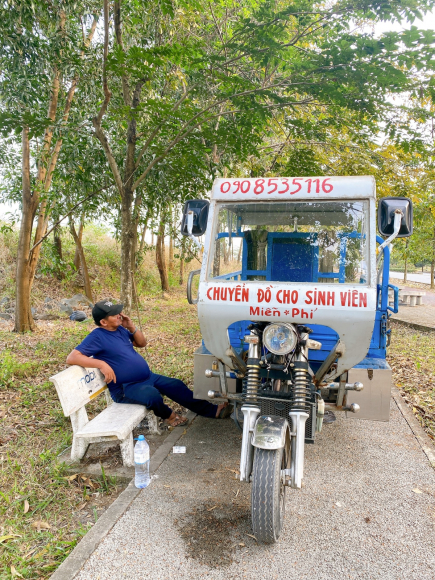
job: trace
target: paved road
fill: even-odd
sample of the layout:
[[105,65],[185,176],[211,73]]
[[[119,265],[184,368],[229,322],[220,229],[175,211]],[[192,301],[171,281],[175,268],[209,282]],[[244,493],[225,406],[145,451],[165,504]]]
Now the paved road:
[[140,494],[90,558],[78,576],[78,580],[165,579],[281,579],[338,580],[350,578],[361,580],[433,580],[435,576],[435,473],[393,400],[390,423],[379,423],[347,419],[341,414],[336,423],[325,426],[315,445],[307,446],[305,484],[302,490],[288,492],[286,523],[279,542],[272,546],[258,545],[250,535],[250,486],[235,479],[239,456],[240,435],[230,420],[218,421],[197,418],[179,443],[187,447],[187,455],[169,455],[158,471],[158,478]]
[[[414,282],[418,282],[426,284],[430,284],[431,283],[431,279],[430,273],[408,273],[407,278],[410,281]],[[394,278],[396,279],[403,280],[404,276],[404,274],[400,272],[394,272],[390,271],[390,278]]]

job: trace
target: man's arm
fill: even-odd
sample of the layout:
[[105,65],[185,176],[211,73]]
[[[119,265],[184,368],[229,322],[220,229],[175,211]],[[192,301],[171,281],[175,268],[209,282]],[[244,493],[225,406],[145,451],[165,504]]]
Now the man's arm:
[[134,333],[133,342],[133,346],[140,348],[146,347],[147,341],[143,334],[141,330],[137,329],[136,328],[132,320],[126,315],[122,314],[122,326],[128,330],[129,332]]
[[78,350],[74,349],[68,356],[66,360],[67,364],[74,365],[91,368],[96,368],[100,369],[104,376],[106,384],[112,382],[116,383],[116,377],[114,372],[112,368],[106,362],[93,358],[84,355]]

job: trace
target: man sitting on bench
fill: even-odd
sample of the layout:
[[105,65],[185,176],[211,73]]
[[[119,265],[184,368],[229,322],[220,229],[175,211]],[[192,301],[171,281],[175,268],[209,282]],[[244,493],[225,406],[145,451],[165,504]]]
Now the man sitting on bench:
[[202,416],[213,418],[226,418],[233,409],[228,403],[216,405],[206,401],[193,399],[193,392],[180,380],[153,373],[145,360],[133,347],[142,348],[148,343],[142,332],[136,328],[129,317],[122,313],[123,304],[114,304],[107,299],[94,304],[92,315],[97,326],[67,357],[67,364],[100,369],[103,374],[113,400],[118,403],[131,403],[142,404],[166,421],[168,425],[173,427],[186,424],[188,419],[177,414],[163,402],[163,395],[168,397],[179,404]]

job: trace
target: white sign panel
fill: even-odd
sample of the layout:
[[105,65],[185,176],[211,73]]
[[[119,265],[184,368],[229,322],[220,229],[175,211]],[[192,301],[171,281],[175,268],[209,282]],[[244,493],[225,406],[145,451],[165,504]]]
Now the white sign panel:
[[304,200],[311,199],[327,200],[345,198],[350,199],[375,198],[375,180],[372,176],[344,177],[323,177],[297,177],[255,178],[215,179],[212,190],[212,199],[223,201],[259,200],[263,201],[280,200]]

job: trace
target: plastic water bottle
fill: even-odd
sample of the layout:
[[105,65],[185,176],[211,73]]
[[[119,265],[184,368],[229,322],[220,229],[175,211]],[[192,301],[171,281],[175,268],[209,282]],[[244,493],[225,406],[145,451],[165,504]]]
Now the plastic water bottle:
[[150,463],[150,457],[149,446],[143,435],[139,435],[138,440],[134,448],[135,476],[135,486],[138,488],[145,488],[149,485],[150,481],[149,467]]

